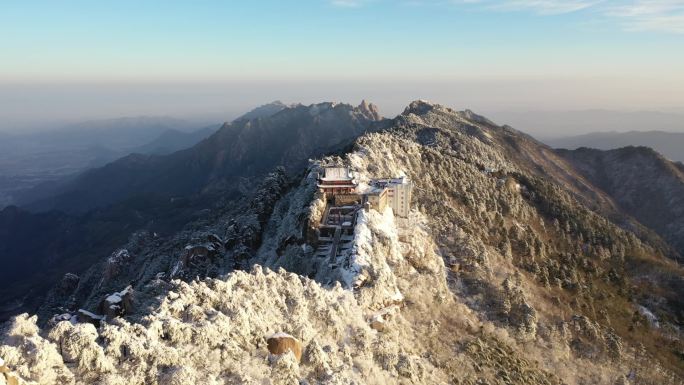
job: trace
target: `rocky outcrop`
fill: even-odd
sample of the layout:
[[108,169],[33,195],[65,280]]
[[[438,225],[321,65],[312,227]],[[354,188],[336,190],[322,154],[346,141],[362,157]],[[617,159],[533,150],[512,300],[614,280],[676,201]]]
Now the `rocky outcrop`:
[[57,288],[59,294],[67,296],[71,294],[75,291],[78,286],[80,279],[76,274],[70,273],[66,273],[58,285]]
[[107,260],[104,269],[103,275],[105,280],[111,280],[118,276],[122,271],[124,267],[131,259],[131,255],[127,249],[121,249],[114,252]]
[[378,121],[382,119],[382,116],[380,115],[378,107],[372,103],[369,103],[364,99],[358,107],[357,107],[360,112],[364,116],[368,119],[374,121]]
[[524,339],[535,339],[537,328],[537,315],[535,310],[528,302],[521,286],[521,277],[518,275],[512,277],[510,276],[505,279],[502,285],[502,289],[501,308],[502,314],[510,325],[514,328],[517,336]]
[[302,353],[302,345],[299,340],[289,334],[280,332],[281,333],[276,333],[267,338],[267,348],[270,353],[277,356],[291,352],[295,357],[297,361],[301,361]]
[[127,286],[124,290],[107,295],[100,303],[98,307],[100,313],[107,317],[109,319],[133,313],[133,290],[131,286]]

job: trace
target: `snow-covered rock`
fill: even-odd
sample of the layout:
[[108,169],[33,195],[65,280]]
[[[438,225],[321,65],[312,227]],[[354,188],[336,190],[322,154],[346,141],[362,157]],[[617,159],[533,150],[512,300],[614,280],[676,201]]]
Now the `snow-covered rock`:
[[287,333],[279,332],[269,336],[266,340],[269,352],[274,355],[282,355],[291,352],[299,362],[301,360],[302,352],[302,346],[300,341]]

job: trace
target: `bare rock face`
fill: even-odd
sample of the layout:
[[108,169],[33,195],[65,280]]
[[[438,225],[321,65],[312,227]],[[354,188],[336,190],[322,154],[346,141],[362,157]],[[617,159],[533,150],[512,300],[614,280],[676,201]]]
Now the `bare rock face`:
[[429,102],[424,100],[418,100],[413,102],[408,106],[407,106],[402,115],[416,114],[414,115],[423,115],[427,113],[432,110],[435,106]]
[[10,369],[5,366],[4,360],[0,357],[0,385],[14,385],[14,384],[18,385],[18,381],[16,377],[12,375]]
[[382,119],[381,115],[379,114],[379,110],[377,106],[372,103],[369,103],[364,99],[358,107],[359,111],[368,119],[373,121]]
[[[19,385],[20,383],[18,378],[14,375],[9,372],[10,371],[3,367],[0,367],[0,385]],[[6,372],[2,370],[7,370]]]
[[288,334],[284,333],[277,333],[267,338],[268,349],[271,354],[275,355],[279,355],[286,354],[289,350],[293,353],[297,360],[297,361],[301,361],[302,351],[302,346],[300,341],[294,337]]

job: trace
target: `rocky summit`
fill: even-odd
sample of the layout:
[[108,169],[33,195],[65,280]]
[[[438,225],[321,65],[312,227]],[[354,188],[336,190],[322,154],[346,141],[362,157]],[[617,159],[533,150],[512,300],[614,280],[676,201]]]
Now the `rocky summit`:
[[[234,122],[183,154],[142,162],[147,173],[168,159],[184,159],[181,170],[210,165],[203,181],[228,181],[228,158],[253,171],[258,180],[241,199],[211,196],[213,206],[172,234],[164,235],[142,230],[78,275],[68,274],[49,292],[37,315],[23,314],[13,317],[0,333],[0,383],[53,384],[679,384],[684,383],[684,270],[680,267],[682,223],[676,215],[658,221],[637,206],[652,189],[640,187],[624,164],[647,165],[651,179],[668,185],[667,198],[653,209],[681,213],[681,167],[634,149],[601,155],[555,151],[511,127],[498,125],[471,111],[459,111],[424,101],[414,101],[395,119],[382,120],[375,106],[364,102],[358,107],[329,103],[306,106],[284,106],[273,115]],[[242,144],[268,138],[256,151]],[[253,163],[259,156],[278,156],[267,163]],[[208,187],[193,180],[193,192]]]

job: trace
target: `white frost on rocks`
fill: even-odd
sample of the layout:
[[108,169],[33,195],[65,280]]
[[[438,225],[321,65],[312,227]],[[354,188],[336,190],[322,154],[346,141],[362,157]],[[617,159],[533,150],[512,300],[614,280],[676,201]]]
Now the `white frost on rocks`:
[[56,345],[45,339],[38,334],[39,330],[36,324],[38,317],[23,314],[13,318],[7,326],[0,341],[0,354],[5,360],[5,364],[13,369],[14,373],[28,383],[35,384],[75,383],[73,373],[66,367]]
[[[375,358],[380,350],[376,346],[382,338],[368,325],[363,309],[350,291],[339,288],[324,288],[312,280],[284,271],[274,272],[257,267],[251,272],[234,272],[225,280],[211,279],[190,283],[173,281],[174,288],[163,300],[159,308],[138,324],[119,319],[96,330],[93,325],[59,322],[46,337],[39,336],[35,317],[20,316],[15,319],[8,335],[2,342],[0,353],[17,372],[30,383],[93,384],[178,384],[194,383],[213,384],[236,383],[261,384],[291,384],[303,379],[311,383],[345,384],[360,383],[394,383],[397,367],[387,367]],[[304,353],[303,362],[299,365],[289,354],[269,363],[265,337],[281,330],[302,341]],[[381,350],[385,356],[414,356],[405,350],[411,348],[412,340],[385,343]],[[418,374],[427,383],[437,383],[445,379],[442,374],[426,361],[420,365],[430,369]]]
[[[440,138],[434,129],[453,114],[444,109],[427,121],[412,113],[405,122],[422,127],[418,133],[369,133],[358,141],[357,150],[345,159],[358,174],[362,185],[371,177],[398,176],[405,170],[417,183],[414,209],[408,219],[395,218],[390,211],[360,213],[354,239],[345,239],[345,252],[333,260],[313,256],[310,230],[322,217],[325,202],[316,195],[315,179],[311,174],[277,203],[255,261],[273,267],[282,267],[300,274],[256,268],[251,273],[238,271],[220,279],[203,279],[189,283],[173,280],[157,306],[137,324],[120,317],[96,330],[93,326],[60,322],[46,335],[38,334],[35,317],[18,316],[0,339],[0,356],[27,381],[38,384],[226,384],[419,384],[474,383],[561,384],[614,383],[616,373],[627,373],[627,364],[607,364],[573,356],[570,343],[577,340],[578,332],[570,330],[567,323],[541,324],[531,335],[535,340],[516,339],[509,324],[489,320],[487,311],[505,311],[511,320],[529,315],[526,304],[545,304],[533,293],[527,293],[513,304],[509,295],[499,302],[500,282],[513,270],[510,259],[483,242],[475,228],[459,221],[464,210],[455,210],[447,189],[476,187],[469,178],[485,178],[479,169],[461,169],[466,178],[454,180],[455,175],[432,173],[434,156],[453,156],[453,165],[471,159],[486,168],[505,170],[506,159],[487,145],[488,134],[476,125],[463,128],[436,154]],[[265,336],[283,332],[302,342],[301,363],[290,353],[270,357]],[[441,220],[435,213],[443,208],[426,199],[433,192],[453,215],[452,220]],[[489,208],[473,199],[472,212],[485,218]],[[579,328],[594,341],[596,327]],[[537,305],[539,318],[548,317],[545,307]],[[524,276],[516,287],[533,287]],[[472,130],[479,140],[460,137]],[[451,268],[447,275],[441,252]],[[494,180],[482,184],[495,188]],[[415,109],[439,107],[415,105]]]
[[[434,324],[433,318],[441,317],[455,309],[447,294],[444,266],[432,240],[423,227],[424,221],[418,212],[399,228],[390,209],[381,214],[373,210],[360,214],[354,245],[347,264],[336,270],[346,278],[345,285],[324,285],[316,281],[281,269],[277,272],[257,267],[251,272],[236,271],[223,279],[207,279],[190,283],[174,280],[158,307],[136,324],[119,317],[97,329],[89,324],[74,325],[68,321],[60,322],[45,335],[39,335],[35,317],[20,316],[15,319],[11,333],[1,337],[0,355],[29,383],[94,384],[178,384],[195,383],[296,384],[300,382],[335,384],[373,384],[396,383],[409,379],[413,383],[446,383],[450,377],[425,356],[427,345],[415,342],[434,334],[428,326]],[[303,354],[300,364],[291,353],[269,359],[265,337],[281,331],[301,341]],[[417,258],[434,269],[424,274],[413,267]],[[349,286],[360,275],[366,277],[359,287]],[[412,234],[403,242],[399,242],[399,232]],[[402,310],[404,295],[413,306]],[[372,329],[373,324],[382,324],[382,332]],[[296,247],[300,252],[305,253],[305,247]],[[451,347],[454,342],[440,341]],[[463,309],[455,312],[462,318]]]
[[392,266],[400,263],[403,259],[399,245],[397,232],[392,211],[389,207],[382,214],[374,210],[359,212],[355,230],[354,245],[348,258],[343,264],[344,268],[341,273],[342,281],[347,288],[356,288],[357,296],[361,304],[369,310],[374,311],[390,306],[401,300],[403,296],[398,288]]

